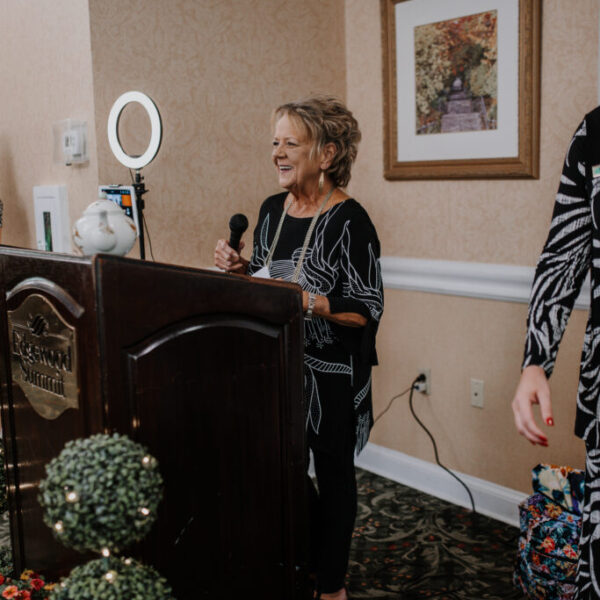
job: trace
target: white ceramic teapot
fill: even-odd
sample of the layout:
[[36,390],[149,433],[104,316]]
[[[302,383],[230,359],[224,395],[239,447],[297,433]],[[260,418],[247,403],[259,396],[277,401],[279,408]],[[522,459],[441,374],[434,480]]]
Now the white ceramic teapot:
[[130,251],[137,237],[137,230],[135,224],[117,204],[101,196],[97,201],[89,205],[84,212],[82,217],[75,223],[73,230],[73,241],[84,255],[92,255],[98,253],[105,253],[123,256]]

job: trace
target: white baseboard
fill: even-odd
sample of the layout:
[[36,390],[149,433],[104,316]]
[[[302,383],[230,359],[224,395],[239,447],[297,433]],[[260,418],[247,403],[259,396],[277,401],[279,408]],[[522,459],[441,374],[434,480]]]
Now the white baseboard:
[[[535,270],[534,267],[514,265],[410,258],[391,256],[383,256],[381,260],[383,282],[385,288],[400,289],[512,302],[528,303]],[[589,309],[590,299],[590,285],[588,276],[575,303],[576,309]]]
[[[464,488],[452,477],[437,465],[369,442],[365,448],[355,461],[357,466],[394,481],[447,501],[467,508],[471,507],[468,495]],[[468,486],[473,496],[477,512],[514,526],[519,527],[518,504],[525,498],[527,494],[471,476],[456,472],[457,476]]]

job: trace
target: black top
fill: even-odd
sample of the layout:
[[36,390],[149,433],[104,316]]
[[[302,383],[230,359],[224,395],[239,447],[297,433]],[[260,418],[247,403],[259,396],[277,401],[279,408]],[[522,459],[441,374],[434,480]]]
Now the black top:
[[[310,241],[302,266],[298,282],[303,289],[329,298],[331,313],[352,312],[364,315],[368,324],[361,328],[343,326],[319,317],[305,321],[305,388],[309,442],[315,446],[337,447],[348,430],[340,424],[355,422],[350,434],[355,436],[358,451],[366,444],[372,419],[370,380],[370,366],[377,363],[375,348],[375,335],[383,307],[383,291],[379,261],[380,247],[375,229],[366,211],[354,199],[347,199],[320,215]],[[297,218],[286,215],[270,268],[271,277],[291,280],[312,218]],[[266,198],[261,208],[254,236],[254,247],[248,273],[253,274],[263,267],[282,213],[287,192]]]

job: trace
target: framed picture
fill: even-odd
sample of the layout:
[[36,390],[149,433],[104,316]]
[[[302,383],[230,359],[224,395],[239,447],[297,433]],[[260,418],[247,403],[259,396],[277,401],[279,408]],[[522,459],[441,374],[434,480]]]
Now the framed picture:
[[384,117],[384,175],[387,179],[539,178],[540,60],[541,0],[385,0],[381,0],[383,47]]

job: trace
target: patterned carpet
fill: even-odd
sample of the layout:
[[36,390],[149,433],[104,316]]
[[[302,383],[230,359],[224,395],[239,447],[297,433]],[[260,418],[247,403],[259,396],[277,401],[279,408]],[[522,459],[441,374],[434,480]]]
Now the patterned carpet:
[[347,583],[351,599],[394,599],[409,600],[425,598],[471,600],[495,600],[524,599],[523,595],[513,587],[511,580],[516,556],[518,529],[492,519],[477,514],[365,471],[358,469],[359,505]]
[[[503,523],[479,515],[358,468],[359,507],[351,555],[347,585],[352,599],[392,599],[409,600],[427,598],[442,600],[498,600],[523,599],[522,595],[512,586],[511,580],[516,554],[518,530]],[[10,571],[10,545],[8,516],[5,512],[0,517],[0,572]]]

